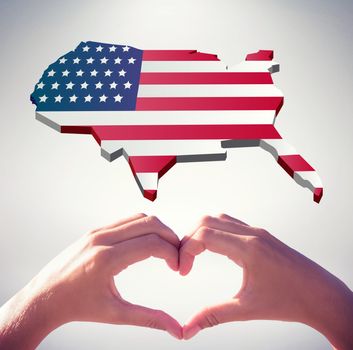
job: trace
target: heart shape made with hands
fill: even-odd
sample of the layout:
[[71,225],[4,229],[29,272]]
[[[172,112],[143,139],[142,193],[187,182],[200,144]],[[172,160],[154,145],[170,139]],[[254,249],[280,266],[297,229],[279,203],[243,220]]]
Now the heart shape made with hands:
[[[263,254],[269,245],[259,243],[272,236],[264,230],[251,227],[239,220],[224,214],[215,217],[205,216],[196,227],[190,235],[184,237],[181,241],[174,232],[155,217],[139,214],[134,217],[110,226],[111,230],[104,228],[96,236],[95,242],[114,238],[114,242],[122,242],[113,247],[115,259],[121,259],[120,266],[113,275],[119,274],[129,266],[152,257],[157,257],[165,261],[173,271],[177,271],[183,276],[188,274],[192,269],[195,258],[206,250],[229,258],[234,264],[244,268],[243,272],[242,285],[238,293],[234,291],[235,287],[227,287],[235,294],[225,297],[222,302],[213,303],[197,313],[181,327],[180,323],[164,311],[153,309],[140,305],[132,304],[121,297],[121,287],[117,286],[116,294],[128,312],[125,324],[129,324],[165,330],[172,335],[178,338],[190,339],[202,329],[222,323],[267,315],[258,313],[254,314],[252,310],[259,291],[269,289],[267,281],[261,280],[255,283],[249,276],[250,270],[256,275],[264,276],[273,271],[273,261],[266,263],[267,254]],[[258,272],[250,258],[255,256],[264,261]],[[216,285],[208,273],[205,279],[209,284],[198,296],[204,296],[210,285]],[[165,278],[164,283],[155,294],[159,296],[167,294],[165,290]],[[276,302],[269,292],[266,301],[269,305]],[[222,269],[218,266],[214,274],[220,276]],[[277,278],[273,282],[281,284],[283,279]],[[182,300],[177,292],[175,295],[177,300]],[[232,281],[232,277],[226,278],[222,276],[224,280]],[[161,275],[157,273],[158,281],[161,281]],[[196,295],[192,291],[189,295]],[[188,300],[188,295],[183,299]],[[180,305],[180,301],[177,306],[181,309]],[[275,240],[271,239],[272,245]],[[282,316],[279,312],[277,316]]]
[[212,253],[206,251],[196,258],[191,271],[185,276],[181,276],[170,269],[165,269],[165,262],[159,259],[150,259],[133,265],[115,277],[115,281],[122,296],[130,302],[162,310],[173,316],[183,324],[193,315],[207,306],[216,304],[228,300],[234,296],[240,288],[242,283],[242,269],[227,258],[221,255]]

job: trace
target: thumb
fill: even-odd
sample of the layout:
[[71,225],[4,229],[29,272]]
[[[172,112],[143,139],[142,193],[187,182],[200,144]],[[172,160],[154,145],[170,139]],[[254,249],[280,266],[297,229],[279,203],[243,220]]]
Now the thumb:
[[211,306],[207,307],[195,315],[184,325],[183,330],[183,338],[186,340],[190,339],[203,329],[215,326],[219,324],[245,319],[246,312],[240,303],[239,299],[233,299],[224,303]]
[[139,326],[162,330],[166,331],[171,335],[178,339],[182,339],[182,328],[180,324],[173,318],[169,315],[163,311],[149,308],[143,306],[132,304],[127,302],[125,305],[126,309],[123,313],[124,315],[124,324]]

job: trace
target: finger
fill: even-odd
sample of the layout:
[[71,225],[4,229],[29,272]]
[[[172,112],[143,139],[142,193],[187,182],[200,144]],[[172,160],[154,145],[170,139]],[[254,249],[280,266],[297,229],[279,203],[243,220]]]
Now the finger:
[[127,223],[132,222],[139,219],[146,217],[147,217],[147,215],[143,213],[138,213],[126,218],[124,218],[117,221],[109,225],[102,227],[102,229],[108,229],[115,228],[115,227],[123,225]]
[[[230,222],[228,223],[233,223],[237,225],[244,225],[243,229],[239,226],[234,226],[234,229],[231,229],[231,225],[223,225],[223,229],[228,231],[230,232],[234,232],[238,234],[253,236],[264,237],[271,240],[276,241],[278,241],[275,237],[265,230],[261,228],[251,226],[242,221],[232,217],[226,214],[220,214],[217,218]],[[214,226],[210,223],[211,228],[212,227],[216,227],[221,228],[221,226],[217,226],[217,222]]]
[[[184,249],[182,249],[182,248],[187,241],[193,236],[191,235],[185,235],[180,242],[179,253],[179,271],[180,275],[187,275],[190,271],[193,265],[194,260],[195,256],[190,254]],[[182,269],[180,269],[181,264],[182,262]]]
[[188,274],[192,267],[194,259],[194,257],[201,253],[206,249],[207,249],[213,252],[227,256],[240,266],[242,266],[246,255],[246,238],[240,235],[230,233],[207,227],[200,227],[194,235],[188,240],[184,244],[180,249],[179,254],[179,272],[182,276]]
[[91,233],[95,233],[102,230],[106,230],[117,227],[136,220],[147,216],[146,214],[142,213],[137,213],[139,214],[134,214],[134,215],[127,218],[124,218],[117,221],[109,225],[104,226],[96,229],[91,232]]
[[241,221],[236,219],[230,220],[217,217],[208,216],[203,219],[202,225],[205,226],[216,229],[221,230],[240,235],[254,235],[254,229],[248,225],[244,225]]
[[189,234],[185,235],[180,242],[180,248],[194,235],[201,226],[207,226],[207,224],[206,224],[208,219],[212,217],[208,215],[204,215],[206,216],[203,216],[197,225],[196,228],[192,230]]
[[124,324],[146,327],[156,329],[165,330],[170,334],[178,339],[182,339],[182,328],[180,324],[176,320],[166,313],[160,310],[156,310],[126,302],[122,313],[123,315],[123,320]]
[[179,259],[179,253],[177,248],[156,234],[148,234],[122,242],[114,246],[110,251],[111,261],[111,268],[114,275],[136,262],[144,260],[150,257],[156,257],[165,260],[169,267],[175,271],[178,271],[179,267],[178,261]]
[[241,235],[264,237],[271,240],[276,240],[270,233],[265,230],[261,228],[249,226],[249,225],[237,219],[231,217],[225,214],[220,214],[217,219],[212,217],[208,219],[208,226],[222,230],[226,230],[226,231],[235,233]]
[[218,218],[225,220],[231,221],[233,222],[247,226],[249,226],[248,224],[240,220],[223,213],[218,215]]
[[180,251],[182,247],[192,236],[196,231],[196,229],[192,234],[188,235],[185,235],[180,241],[179,247],[179,251]]
[[162,223],[159,219],[154,216],[145,216],[135,220],[113,228],[101,231],[102,232],[97,233],[97,244],[112,245],[140,236],[153,233],[157,234],[162,238],[179,248],[180,241],[178,237],[169,227]]
[[240,303],[238,299],[233,299],[229,301],[221,304],[211,306],[206,308],[192,317],[183,327],[183,338],[187,340],[194,336],[203,329],[215,326],[223,323],[247,319],[247,311]]
[[180,241],[180,247],[192,236],[190,235],[185,235]]
[[[180,243],[180,246],[184,245],[195,233],[201,226],[207,226],[222,230],[239,234],[251,234],[251,227],[245,223],[226,214],[221,214],[217,216],[219,217],[214,217],[207,215],[203,217],[200,221],[199,225],[188,235],[184,236]],[[233,223],[238,226],[232,226]]]

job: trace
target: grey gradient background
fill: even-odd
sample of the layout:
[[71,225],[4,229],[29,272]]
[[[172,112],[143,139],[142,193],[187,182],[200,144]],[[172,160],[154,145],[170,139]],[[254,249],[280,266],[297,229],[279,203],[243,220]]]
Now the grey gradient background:
[[[25,284],[46,263],[74,240],[89,230],[136,212],[156,214],[181,237],[192,229],[201,215],[226,212],[254,225],[264,227],[286,243],[318,262],[353,287],[352,262],[353,223],[351,202],[353,169],[352,165],[353,127],[352,117],[353,65],[352,36],[353,3],[349,1],[232,1],[228,0],[130,1],[0,1],[0,97],[1,101],[0,152],[0,304],[4,302]],[[75,47],[82,39],[130,45],[140,48],[181,49],[196,49],[216,54],[228,64],[236,64],[248,53],[263,49],[273,49],[282,71],[274,76],[275,84],[285,93],[285,104],[279,115],[276,126],[281,133],[318,171],[324,183],[325,193],[321,205],[314,204],[310,192],[299,187],[275,162],[270,155],[259,149],[229,149],[227,162],[177,164],[160,182],[159,197],[153,204],[142,197],[124,158],[111,163],[100,157],[98,146],[92,137],[83,135],[62,135],[34,120],[34,106],[28,101],[31,91],[44,69],[59,56]],[[252,321],[224,325],[204,331],[188,342],[180,342],[161,332],[134,327],[81,323],[68,324],[55,331],[41,344],[40,349],[180,349],[330,349],[324,337],[305,325],[265,321]],[[241,284],[241,271],[225,258],[209,253],[199,257],[190,276],[182,278],[168,270],[163,262],[152,260],[138,264],[124,272],[117,280],[124,296],[130,300],[165,309],[182,322],[198,309],[206,304],[222,300],[234,294]]]

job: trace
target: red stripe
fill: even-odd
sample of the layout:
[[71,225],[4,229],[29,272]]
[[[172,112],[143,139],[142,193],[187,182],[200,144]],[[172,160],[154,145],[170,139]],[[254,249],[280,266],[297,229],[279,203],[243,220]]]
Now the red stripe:
[[[98,143],[102,140],[159,140],[208,139],[218,139],[222,140],[229,139],[279,139],[281,137],[273,125],[173,125],[169,126],[161,125],[152,125],[130,126],[125,125],[121,126],[93,126],[91,131]],[[65,132],[75,133],[75,126],[65,127]]]
[[323,195],[323,188],[315,188],[314,193],[314,201],[318,203],[320,202]]
[[312,166],[306,162],[304,158],[303,158],[298,154],[296,155],[287,155],[279,156],[278,158],[278,162],[285,171],[292,177],[294,176],[294,172],[299,171],[314,171],[314,168],[310,167]]
[[158,178],[162,177],[172,166],[176,164],[176,156],[129,156],[129,164],[134,174],[144,172],[151,172],[158,173]]
[[144,188],[143,192],[143,196],[151,201],[154,201],[156,199],[157,195],[157,190],[145,190]]
[[165,73],[143,72],[140,75],[140,84],[274,84],[270,72],[255,72],[251,73],[245,72],[210,72],[202,73],[204,72],[182,73],[177,72]]
[[283,104],[283,97],[141,97],[137,99],[136,106],[136,110],[194,110],[276,110],[277,114]]
[[89,126],[81,126],[78,125],[74,126],[60,126],[60,132],[63,133],[68,133],[85,134],[91,134],[91,127]]
[[246,61],[271,61],[273,58],[273,51],[271,50],[259,50],[259,51],[255,53],[251,53],[246,56]]
[[198,52],[195,50],[144,50],[142,60],[145,61],[219,61],[217,55],[205,53]]

